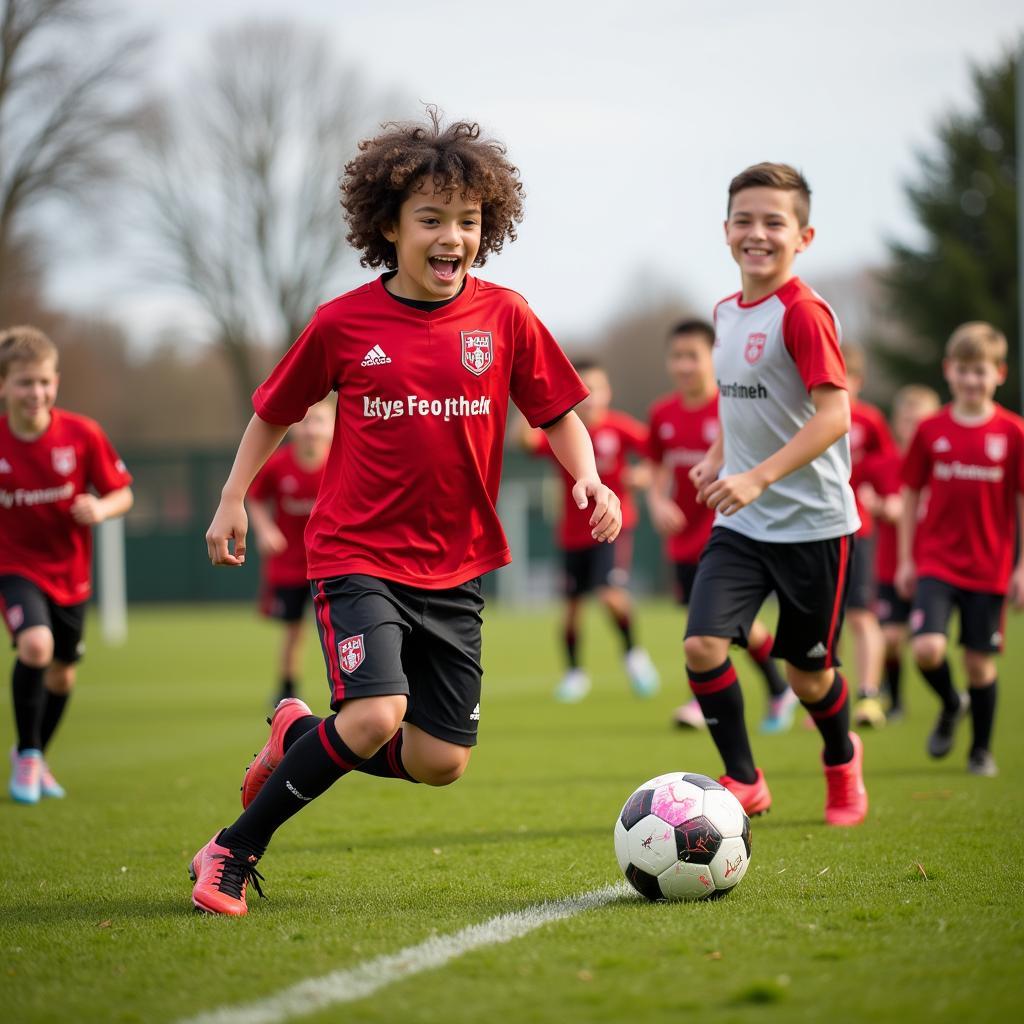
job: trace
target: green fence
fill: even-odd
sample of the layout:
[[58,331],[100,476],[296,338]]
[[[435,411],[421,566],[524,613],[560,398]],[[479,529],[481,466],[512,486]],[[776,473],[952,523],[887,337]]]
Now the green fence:
[[[193,450],[154,451],[125,449],[122,453],[134,477],[135,505],[125,522],[128,600],[133,601],[221,601],[254,600],[259,585],[258,556],[254,545],[248,548],[246,566],[238,570],[214,569],[207,559],[204,536],[232,461],[233,452]],[[553,535],[561,489],[549,464],[515,451],[506,452],[502,487],[503,511],[523,518],[522,522],[506,522],[515,557],[520,562],[513,589],[489,578],[488,589],[508,599],[529,600],[555,591],[559,569]],[[643,591],[660,590],[668,583],[659,542],[643,510],[635,541],[634,572],[636,589]],[[516,538],[525,539],[527,551],[520,550]]]

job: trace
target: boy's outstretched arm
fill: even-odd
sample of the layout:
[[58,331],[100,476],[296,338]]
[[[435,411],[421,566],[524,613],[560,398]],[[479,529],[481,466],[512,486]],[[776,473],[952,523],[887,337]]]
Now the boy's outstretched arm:
[[[214,565],[238,566],[245,563],[245,541],[248,523],[244,505],[245,494],[255,475],[277,447],[288,430],[288,426],[268,423],[254,414],[244,432],[228,478],[222,490],[222,497],[206,535],[209,558]],[[229,543],[234,540],[234,554],[229,548]]]
[[574,411],[570,412],[545,431],[551,448],[560,463],[576,482],[572,492],[574,501],[580,509],[585,509],[592,497],[595,507],[590,522],[593,538],[598,541],[610,542],[615,540],[621,528],[621,511],[619,499],[609,488],[602,483],[598,474],[591,440],[585,426]]
[[756,500],[767,487],[817,458],[850,430],[850,406],[848,393],[843,389],[830,385],[821,385],[810,390],[815,412],[799,431],[781,448],[752,469],[715,480],[701,487],[698,493],[698,499],[724,515],[731,515]]

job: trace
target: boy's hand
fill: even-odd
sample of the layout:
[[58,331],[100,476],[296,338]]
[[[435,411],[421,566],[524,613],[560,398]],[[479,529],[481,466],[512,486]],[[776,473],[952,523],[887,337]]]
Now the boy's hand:
[[876,516],[880,514],[883,506],[882,500],[872,485],[867,482],[863,482],[857,489],[856,494],[863,507],[871,514]]
[[256,546],[261,556],[268,557],[279,554],[285,551],[288,545],[287,540],[284,535],[277,527],[272,525],[265,527],[261,530],[257,524]]
[[913,561],[899,562],[894,580],[895,587],[900,597],[907,601],[912,599],[916,586],[916,568]]
[[649,501],[649,507],[652,523],[659,534],[666,537],[676,535],[683,530],[687,522],[685,515],[675,502],[663,497],[652,497]]
[[81,525],[97,525],[106,519],[105,509],[101,500],[96,496],[90,493],[79,493],[73,501],[70,510],[71,515],[75,522]]
[[574,485],[572,493],[573,499],[581,510],[587,508],[590,498],[594,500],[595,508],[590,520],[593,538],[600,542],[613,542],[621,531],[621,508],[619,498],[597,478],[581,478]]
[[[248,523],[243,501],[222,498],[206,535],[209,556],[213,565],[239,566],[244,564]],[[229,549],[229,543],[234,540],[234,554]]]
[[712,481],[698,490],[698,499],[715,511],[727,516],[735,513],[755,501],[764,491],[764,486],[750,471],[742,473],[733,474],[724,478]]
[[1024,566],[1017,566],[1011,576],[1008,594],[1012,607],[1016,610],[1021,610],[1024,606]]
[[691,468],[688,476],[699,492],[708,484],[716,479],[721,469],[721,465],[715,460],[706,457]]

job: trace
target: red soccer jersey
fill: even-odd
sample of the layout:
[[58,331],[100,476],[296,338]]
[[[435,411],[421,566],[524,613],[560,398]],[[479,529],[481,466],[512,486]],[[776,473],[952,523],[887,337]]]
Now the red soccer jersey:
[[1017,495],[1024,491],[1024,421],[998,405],[986,423],[968,426],[956,421],[949,406],[919,424],[903,465],[903,482],[916,491],[929,488],[927,507],[915,530],[913,552],[918,577],[934,577],[967,590],[1005,594],[1011,573],[1017,529]]
[[254,394],[255,412],[267,422],[286,425],[300,420],[310,405],[337,389],[338,405],[334,438],[320,491],[305,533],[309,578],[362,573],[425,589],[451,588],[507,563],[511,556],[496,511],[509,397],[534,426],[549,422],[579,403],[588,393],[563,352],[519,294],[468,275],[462,293],[454,300],[429,312],[405,305],[387,293],[381,277],[321,306],[296,342]]
[[[895,446],[885,419],[880,410],[868,403],[856,399],[851,406],[851,424],[849,434],[851,461],[851,485],[856,496],[857,489],[864,480],[863,465],[866,459],[896,451]],[[856,535],[860,537],[870,536],[874,529],[874,520],[869,512],[857,498],[857,508],[862,524]]]
[[687,409],[677,393],[663,398],[651,407],[650,418],[649,455],[655,463],[671,468],[674,475],[673,498],[686,518],[686,524],[682,531],[666,539],[666,551],[672,562],[696,564],[710,534],[715,516],[715,512],[697,501],[695,487],[689,477],[689,470],[702,460],[720,432],[717,393],[701,407]]
[[[870,484],[877,494],[883,498],[900,492],[902,483],[901,476],[903,458],[894,445],[890,450],[865,458],[860,467],[860,481]],[[890,585],[894,583],[898,560],[898,529],[896,524],[878,518],[875,524],[876,541],[875,558],[875,570],[877,582]]]
[[[624,474],[628,466],[627,453],[646,455],[647,429],[643,424],[626,414],[610,409],[601,423],[587,428],[594,448],[597,469],[602,481],[619,497],[622,509],[622,529],[626,531],[635,528],[638,516],[630,488],[624,483]],[[542,434],[534,454],[547,456],[556,462],[563,484],[563,501],[558,533],[559,545],[565,550],[579,550],[597,545],[591,533],[590,519],[593,509],[580,510],[571,496],[575,482],[557,461],[545,435]]]
[[307,563],[304,539],[304,531],[315,502],[323,474],[323,465],[314,470],[305,469],[296,459],[293,445],[289,444],[277,450],[259,472],[249,490],[250,498],[272,505],[274,523],[288,542],[285,550],[263,561],[263,576],[270,586],[302,586],[307,581]]
[[16,574],[33,582],[58,605],[79,604],[91,596],[92,529],[76,523],[69,512],[76,496],[92,489],[102,495],[129,485],[132,478],[99,425],[89,418],[53,408],[50,425],[40,437],[26,442],[12,433],[7,415],[0,419],[0,574]]

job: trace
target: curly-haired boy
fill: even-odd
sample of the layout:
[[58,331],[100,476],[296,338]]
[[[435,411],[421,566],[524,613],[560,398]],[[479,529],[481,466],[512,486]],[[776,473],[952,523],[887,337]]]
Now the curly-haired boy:
[[595,541],[614,541],[621,524],[619,500],[599,479],[588,433],[573,410],[587,391],[555,341],[519,295],[468,274],[511,239],[522,216],[522,186],[501,144],[482,135],[477,124],[460,122],[444,127],[433,109],[428,124],[387,124],[346,167],[341,189],[351,243],[362,252],[363,266],[388,268],[381,277],[321,306],[295,344],[254,394],[254,409],[206,539],[213,564],[241,566],[246,551],[245,490],[291,424],[333,389],[339,393],[334,441],[306,534],[308,565],[334,714],[322,720],[299,700],[283,700],[274,712],[269,740],[246,772],[242,795],[244,813],[198,852],[190,865],[195,906],[210,913],[245,914],[247,883],[261,878],[254,868],[277,827],[350,771],[436,785],[452,784],[466,769],[480,719],[481,576],[511,560],[495,509],[508,404],[512,399],[533,425],[543,427],[558,458],[575,480],[574,496],[582,509],[593,500],[592,530]]

